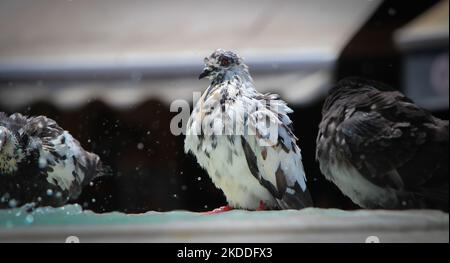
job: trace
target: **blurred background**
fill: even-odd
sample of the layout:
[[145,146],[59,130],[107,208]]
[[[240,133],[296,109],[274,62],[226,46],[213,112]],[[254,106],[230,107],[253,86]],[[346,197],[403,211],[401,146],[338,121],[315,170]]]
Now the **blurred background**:
[[441,118],[448,119],[448,36],[449,32],[448,1],[426,0],[414,1],[348,0],[329,1],[321,0],[290,0],[214,1],[198,0],[174,1],[152,0],[109,1],[93,0],[0,0],[0,110],[8,113],[19,112],[29,115],[44,115],[54,119],[65,129],[71,132],[85,148],[98,154],[113,170],[114,176],[99,179],[91,186],[87,186],[76,203],[97,212],[119,211],[129,213],[183,209],[194,211],[206,211],[225,204],[225,199],[192,157],[183,153],[183,136],[173,136],[169,129],[170,119],[178,113],[169,111],[171,101],[182,99],[192,102],[192,92],[205,90],[209,83],[196,79],[202,68],[203,58],[218,48],[234,50],[246,59],[259,91],[279,93],[295,111],[291,116],[301,149],[309,187],[316,206],[349,209],[358,208],[322,176],[315,160],[315,143],[322,102],[330,88],[336,80],[349,76],[362,76],[385,82],[405,92],[409,97]]

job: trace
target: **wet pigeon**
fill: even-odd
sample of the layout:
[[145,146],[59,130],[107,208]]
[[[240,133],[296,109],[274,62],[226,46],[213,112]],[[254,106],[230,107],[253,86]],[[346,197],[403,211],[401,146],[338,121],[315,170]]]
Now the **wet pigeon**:
[[415,208],[433,208],[448,211],[449,122],[435,117],[415,104],[401,93],[381,83],[357,78],[349,78],[341,81],[332,89],[323,106],[321,122],[318,135],[316,157],[320,164],[320,168],[326,178],[336,184],[344,194],[350,197],[353,202],[364,208],[406,209]]
[[68,200],[77,198],[80,194],[83,186],[87,184],[96,177],[105,174],[108,169],[103,167],[98,156],[83,149],[77,140],[72,137],[68,132],[63,130],[54,120],[41,116],[28,118],[18,113],[8,116],[0,111],[0,208],[21,206],[26,203],[32,203],[36,206],[60,206],[65,204]]
[[233,208],[239,208],[251,210],[274,209],[299,209],[313,205],[306,184],[306,180],[301,158],[301,153],[292,130],[291,121],[287,115],[293,111],[276,94],[261,94],[255,88],[247,67],[239,56],[232,52],[218,49],[212,55],[205,59],[205,67],[199,78],[209,78],[212,82],[196,104],[187,125],[187,133],[185,141],[185,151],[194,154],[200,166],[206,169],[214,184],[223,191],[228,202],[227,206],[214,210],[214,212],[226,211]]

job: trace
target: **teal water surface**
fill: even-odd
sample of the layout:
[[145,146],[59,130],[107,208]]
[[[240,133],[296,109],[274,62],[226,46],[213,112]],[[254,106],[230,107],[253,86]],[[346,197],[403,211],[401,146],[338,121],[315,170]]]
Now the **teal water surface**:
[[31,212],[27,212],[27,206],[12,209],[0,210],[0,228],[10,228],[28,226],[59,225],[74,225],[117,224],[124,224],[153,223],[158,224],[176,221],[200,221],[220,219],[251,219],[252,217],[265,218],[275,217],[280,215],[280,213],[284,213],[288,214],[297,212],[292,210],[278,211],[273,211],[255,212],[240,210],[235,210],[217,215],[206,215],[201,213],[185,211],[158,212],[152,211],[140,214],[127,214],[119,212],[114,212],[98,214],[88,210],[84,210],[79,204],[70,204],[59,208],[47,207],[38,208]]

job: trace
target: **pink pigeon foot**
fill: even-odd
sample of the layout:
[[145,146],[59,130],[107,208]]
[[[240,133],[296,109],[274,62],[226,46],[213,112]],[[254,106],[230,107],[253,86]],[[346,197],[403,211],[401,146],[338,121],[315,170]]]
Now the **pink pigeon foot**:
[[263,211],[267,209],[266,204],[262,201],[260,201],[259,206],[256,210],[257,211]]
[[223,206],[215,209],[211,211],[204,212],[203,214],[211,215],[212,214],[217,214],[230,211],[230,210],[234,210],[233,209],[231,206],[227,205],[225,206]]

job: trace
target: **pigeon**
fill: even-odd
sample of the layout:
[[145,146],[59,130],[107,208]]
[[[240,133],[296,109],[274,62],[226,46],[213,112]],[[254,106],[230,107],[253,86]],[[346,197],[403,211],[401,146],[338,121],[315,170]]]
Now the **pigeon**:
[[435,117],[430,113],[416,104],[400,92],[383,83],[356,77],[350,77],[340,81],[331,90],[323,105],[322,116],[317,139],[316,158],[325,177],[333,183],[356,204],[363,208],[374,209],[436,209],[448,211],[449,126],[449,122]]
[[307,188],[305,174],[301,159],[301,152],[296,143],[297,139],[293,132],[292,123],[287,114],[293,112],[277,94],[261,94],[256,89],[248,69],[242,58],[233,52],[219,49],[204,59],[205,67],[198,79],[208,78],[211,83],[196,104],[186,126],[185,152],[194,154],[199,165],[207,171],[215,186],[223,191],[228,204],[212,211],[212,213],[224,212],[235,208],[249,210],[290,209],[301,209],[312,205],[311,197]]
[[33,204],[34,207],[43,206],[51,206],[56,207],[64,205],[70,200],[76,199],[81,193],[82,187],[89,184],[95,177],[108,174],[108,168],[101,163],[99,156],[84,150],[76,139],[68,132],[64,130],[53,120],[43,116],[27,117],[17,113],[8,116],[0,111],[0,208],[12,208],[18,206]]

